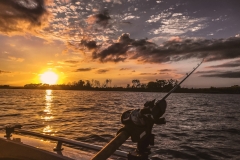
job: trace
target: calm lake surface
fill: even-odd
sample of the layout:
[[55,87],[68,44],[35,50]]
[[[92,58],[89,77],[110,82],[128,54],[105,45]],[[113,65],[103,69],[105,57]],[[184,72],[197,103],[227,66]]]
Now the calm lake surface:
[[[117,131],[121,128],[120,117],[123,112],[130,109],[142,108],[145,102],[156,98],[161,99],[166,93],[132,92],[78,91],[48,90],[23,90],[25,89],[14,90],[0,89],[0,128],[4,128],[5,124],[19,123],[23,125],[25,129],[48,134],[96,144],[100,145],[104,145],[114,137]],[[174,93],[168,97],[167,102],[168,106],[164,116],[168,124],[159,126],[155,125],[153,131],[155,135],[155,145],[152,150],[153,151],[152,158],[155,159],[240,159],[240,95],[220,94],[192,94]],[[127,151],[132,150],[135,146],[129,139],[120,149]]]

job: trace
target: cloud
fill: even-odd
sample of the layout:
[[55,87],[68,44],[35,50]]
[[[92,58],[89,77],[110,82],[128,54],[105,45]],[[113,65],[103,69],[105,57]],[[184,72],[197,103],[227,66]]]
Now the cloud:
[[80,46],[84,46],[88,49],[91,50],[92,49],[96,49],[97,47],[97,45],[95,41],[93,41],[81,40]]
[[[200,72],[203,73],[207,73],[200,76],[203,77],[212,77],[227,78],[240,78],[240,71],[224,71],[226,72],[212,71],[210,72],[208,71],[204,72]],[[212,74],[207,74],[210,73]]]
[[187,32],[195,32],[202,29],[207,27],[206,20],[207,22],[207,18],[204,17],[200,18],[194,18],[189,16],[185,13],[186,14],[181,13],[165,12],[163,11],[162,13],[150,16],[150,19],[145,22],[149,23],[153,23],[160,22],[161,26],[160,24],[158,29],[154,29],[150,32],[153,34],[162,34],[175,35],[179,35],[183,34]]
[[140,75],[157,75],[157,73],[140,73]]
[[107,48],[103,50],[98,53],[97,52],[93,52],[93,54],[92,58],[94,59],[98,59],[102,62],[106,62],[111,61],[116,62],[125,61],[128,57],[127,53],[131,48],[135,48],[139,50],[145,48],[146,48],[146,46],[154,45],[155,47],[155,44],[148,42],[144,39],[142,40],[138,40],[130,39],[129,34],[122,34],[119,38],[117,43],[113,43],[112,45]]
[[228,62],[218,65],[215,65],[207,67],[205,68],[215,68],[228,67],[239,67],[240,65],[240,59],[237,60]]
[[109,24],[109,20],[112,18],[109,16],[109,14],[108,10],[103,10],[102,12],[91,16],[87,19],[87,22],[90,24],[95,24],[95,23],[103,27],[105,27]]
[[19,58],[11,56],[8,57],[11,61],[22,62],[25,60],[23,58]]
[[55,63],[53,61],[49,61],[48,63],[47,61],[47,65],[53,65]]
[[162,69],[157,71],[161,72],[158,74],[167,74],[177,71],[173,69]]
[[157,71],[164,72],[169,72],[174,71],[176,70],[168,69],[162,69]]
[[[193,58],[204,58],[209,61],[238,58],[240,57],[239,51],[240,39],[238,32],[235,37],[226,39],[212,39],[208,40],[200,39],[182,39],[182,36],[203,36],[198,34],[194,34],[208,26],[208,17],[190,15],[190,11],[181,10],[182,7],[169,2],[165,7],[156,3],[161,1],[149,1],[140,5],[135,1],[127,1],[119,5],[121,0],[114,0],[96,1],[92,4],[85,0],[80,2],[76,0],[57,0],[47,6],[47,0],[0,0],[0,33],[8,34],[31,33],[35,35],[41,33],[43,39],[55,39],[65,42],[68,48],[63,53],[72,50],[80,53],[91,54],[92,60],[97,60],[101,62],[123,62],[129,60],[134,60],[144,63],[160,63],[178,61]],[[130,35],[124,32],[132,32],[134,37],[147,36],[153,39],[157,37],[162,37],[162,40],[169,39],[160,46],[146,39],[136,39],[130,38]],[[107,8],[111,6],[111,10],[104,10],[100,11],[101,8]],[[118,33],[124,33],[117,39]],[[50,12],[53,17],[49,22]],[[123,23],[132,25],[122,26]],[[85,49],[91,50],[85,53]],[[118,12],[119,8],[122,12]]]
[[8,73],[12,73],[11,72],[0,70],[0,74]]
[[80,62],[79,61],[71,60],[68,60],[64,61],[64,62],[72,64],[76,64]]
[[130,70],[132,68],[121,68],[120,71],[126,70]]
[[96,72],[99,74],[102,74],[108,72],[110,70],[104,69],[100,69]]
[[240,37],[233,37],[226,39],[213,39],[209,40],[205,39],[187,39],[179,41],[174,40],[165,42],[161,45],[157,45],[154,43],[150,42],[145,39],[136,40],[129,37],[129,34],[124,33],[119,37],[117,42],[102,50],[97,52],[93,52],[92,57],[94,59],[98,59],[102,62],[117,62],[124,61],[128,59],[134,59],[142,62],[149,63],[158,63],[178,61],[185,60],[193,58],[197,58],[200,59],[205,58],[205,61],[212,61],[223,60],[227,59],[240,58]]
[[25,0],[18,0],[20,1],[12,0],[1,0],[0,3],[0,33],[8,35],[17,34],[25,34],[25,32],[36,32],[40,29],[46,26],[47,26],[49,14],[45,8],[45,6],[47,2],[46,0],[29,1]]
[[207,70],[209,71],[198,71],[195,73],[200,74],[210,74],[215,73],[220,71],[211,70]]
[[80,68],[75,71],[76,72],[85,72],[90,71],[94,68]]

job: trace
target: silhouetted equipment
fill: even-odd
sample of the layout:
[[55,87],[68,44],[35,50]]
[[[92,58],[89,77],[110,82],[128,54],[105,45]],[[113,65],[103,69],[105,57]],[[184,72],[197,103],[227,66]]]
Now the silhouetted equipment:
[[182,81],[175,86],[172,90],[168,92],[169,93],[162,98],[163,99],[165,99],[173,92],[187,79],[199,66],[203,63],[204,59],[203,59],[200,64],[196,65],[198,66],[196,67],[188,74],[187,75]]
[[22,125],[18,124],[13,124],[15,125],[7,125],[5,128],[6,135],[4,137],[9,138],[13,135],[10,135],[13,133],[15,129],[21,129]]
[[137,146],[136,150],[128,154],[128,160],[147,160],[150,153],[151,153],[149,145],[154,145],[154,134],[152,134],[152,129],[154,124],[161,125],[166,124],[166,120],[162,116],[166,110],[167,104],[165,99],[173,92],[204,62],[202,61],[198,66],[193,69],[185,78],[170,91],[160,100],[155,103],[155,99],[151,101],[147,101],[144,105],[143,109],[134,109],[126,111],[122,114],[121,118],[121,122],[124,126],[117,132],[117,136],[112,140],[100,151],[91,159],[94,160],[102,160],[106,159],[123,143],[130,137],[131,137],[132,142],[137,142]]

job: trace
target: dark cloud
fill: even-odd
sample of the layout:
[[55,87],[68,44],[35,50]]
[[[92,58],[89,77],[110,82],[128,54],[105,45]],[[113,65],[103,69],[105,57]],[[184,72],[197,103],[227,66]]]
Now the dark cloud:
[[102,74],[108,72],[110,70],[104,69],[100,69],[96,72],[99,74]]
[[120,23],[125,24],[131,25],[133,23],[131,22],[127,21],[123,21]]
[[[202,77],[212,77],[227,78],[240,78],[240,71],[232,71],[220,72],[216,71],[211,74],[204,74],[200,76]],[[210,72],[205,72],[208,73]],[[204,73],[203,71],[202,73]]]
[[79,63],[79,61],[71,60],[67,60],[63,62],[74,64]]
[[90,71],[94,68],[80,68],[75,71],[76,72],[83,72]]
[[125,61],[127,58],[126,52],[128,51],[130,47],[126,45],[120,43],[116,43],[112,45],[99,53],[95,52],[93,52],[92,57],[94,59],[98,59],[102,62],[106,62],[111,61],[116,62]]
[[7,73],[11,73],[11,72],[0,70],[0,74]]
[[207,40],[199,39],[197,40],[189,39],[178,41],[172,40],[174,41],[168,41],[159,46],[155,44],[144,39],[137,40],[129,38],[129,34],[124,34],[119,37],[118,42],[114,43],[110,46],[102,51],[93,53],[93,59],[98,59],[102,62],[106,62],[111,61],[115,62],[124,61],[127,59],[136,59],[139,61],[149,63],[158,63],[176,61],[184,60],[194,58],[205,58],[205,61],[214,61],[227,59],[240,58],[240,37],[233,37],[226,39],[215,39]]
[[214,68],[227,67],[239,67],[240,65],[240,58],[239,60],[233,61],[232,61],[218,65],[210,66],[205,68]]
[[130,68],[121,68],[120,71],[125,70],[130,70]]
[[140,75],[157,75],[157,73],[140,73]]
[[214,70],[210,70],[208,71],[198,71],[195,73],[200,74],[209,74],[219,72]]
[[111,18],[110,18],[108,10],[104,10],[103,12],[95,15],[94,16],[97,20],[96,19],[96,23],[102,26],[106,27],[107,26],[109,21]]
[[95,23],[103,27],[107,27],[109,25],[109,21],[111,18],[109,14],[108,10],[104,10],[100,13],[96,14],[89,17],[87,21],[92,24]]
[[117,43],[113,43],[112,45],[105,49],[99,52],[100,53],[94,52],[92,58],[94,59],[98,59],[102,62],[106,62],[111,61],[116,62],[125,61],[127,58],[127,54],[128,50],[132,47],[128,44],[130,44],[134,41],[133,40],[129,38],[129,34],[122,34],[124,35],[120,36]]
[[84,46],[88,48],[90,51],[92,49],[96,49],[97,47],[97,45],[95,41],[93,41],[81,40],[80,46]]
[[46,0],[0,0],[0,31],[4,34],[16,34],[20,32],[30,32],[40,28],[44,26],[48,23],[47,21],[48,13],[46,9],[45,8]]
[[164,72],[169,72],[174,71],[176,70],[168,69],[162,69],[157,71]]

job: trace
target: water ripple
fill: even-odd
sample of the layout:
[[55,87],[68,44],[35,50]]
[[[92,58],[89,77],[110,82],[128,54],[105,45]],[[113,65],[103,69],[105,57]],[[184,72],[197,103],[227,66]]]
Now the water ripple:
[[[115,136],[117,131],[123,126],[120,123],[120,117],[123,112],[130,109],[141,108],[146,101],[155,99],[158,96],[158,100],[166,94],[162,93],[132,92],[76,91],[59,91],[31,90],[13,90],[2,89],[0,92],[0,128],[4,128],[5,125],[11,123],[20,123],[24,125],[24,129],[27,129],[38,132],[87,142],[97,144],[104,145]],[[240,159],[240,100],[239,95],[209,94],[187,94],[173,93],[167,100],[168,105],[165,116],[167,123],[166,125],[154,126],[153,131],[155,135],[155,145],[152,149],[152,159]],[[135,146],[130,139],[119,148],[126,151],[134,150]]]

